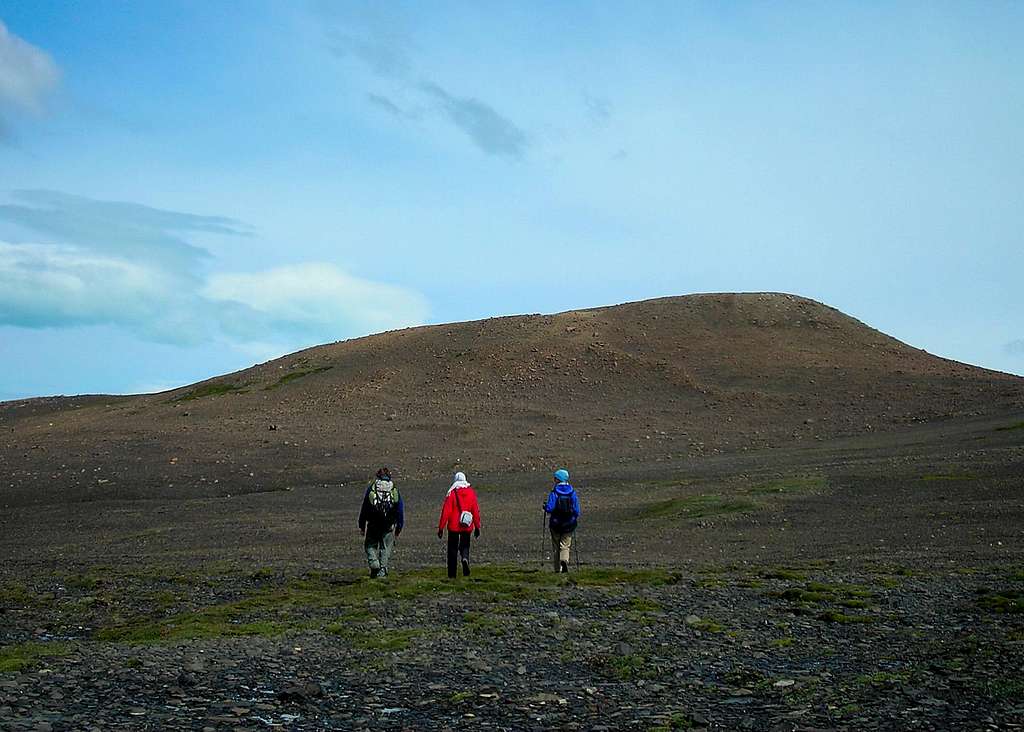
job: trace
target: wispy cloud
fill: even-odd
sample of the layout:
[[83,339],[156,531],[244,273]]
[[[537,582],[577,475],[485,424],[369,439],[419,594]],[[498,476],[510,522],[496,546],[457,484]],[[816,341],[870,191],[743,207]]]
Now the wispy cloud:
[[256,272],[205,273],[212,258],[206,250],[186,240],[188,234],[249,235],[249,227],[231,219],[169,211],[123,202],[99,201],[52,191],[18,192],[22,204],[0,206],[0,219],[15,223],[50,241],[0,242],[0,324],[31,328],[60,328],[102,324],[122,327],[149,341],[187,345],[222,339],[240,348],[271,343],[280,353],[300,346],[424,322],[427,310],[426,302],[416,293],[395,286],[358,278],[329,263],[309,263]]
[[1007,355],[1016,356],[1024,356],[1024,339],[1016,339],[1005,344],[1003,350]]
[[42,112],[47,95],[57,86],[60,76],[59,70],[53,59],[43,50],[27,42],[9,31],[5,24],[0,20],[0,141],[9,136],[9,125],[6,120],[11,113],[25,112],[38,113]]
[[17,203],[0,205],[0,219],[32,230],[45,239],[85,247],[93,251],[174,265],[180,267],[192,267],[210,256],[205,249],[190,244],[184,237],[189,234],[202,233],[235,236],[247,236],[251,233],[246,225],[228,218],[203,216],[157,209],[130,202],[100,201],[55,191],[39,190],[19,190],[10,194]]
[[597,97],[585,92],[584,97],[584,105],[592,122],[598,125],[605,125],[611,118],[613,109],[611,101],[602,97]]
[[399,107],[394,101],[384,95],[369,93],[367,96],[368,101],[383,110],[397,117],[404,117],[408,116],[406,112]]
[[466,134],[483,151],[492,155],[505,155],[515,158],[521,158],[525,154],[528,141],[525,132],[511,121],[480,100],[469,97],[456,97],[438,85],[431,83],[422,83],[419,88],[438,102],[451,122]]
[[[406,94],[420,97],[428,108],[455,126],[479,149],[489,155],[522,159],[529,148],[529,137],[523,129],[488,103],[476,97],[459,95],[435,80],[426,77],[416,69],[413,60],[414,47],[409,38],[370,12],[344,13],[332,6],[323,11],[328,48],[340,58],[355,59],[377,77],[396,86]],[[370,93],[366,96],[372,104],[397,117],[418,119],[419,115],[407,113],[389,97],[379,93]]]

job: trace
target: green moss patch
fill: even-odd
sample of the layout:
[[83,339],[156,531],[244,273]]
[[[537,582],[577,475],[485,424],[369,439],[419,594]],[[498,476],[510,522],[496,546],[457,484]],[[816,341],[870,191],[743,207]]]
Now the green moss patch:
[[1024,430],[1024,421],[1022,421],[1014,424],[996,428],[996,431],[1005,431]]
[[30,668],[44,658],[59,657],[67,654],[69,650],[67,644],[54,642],[48,643],[38,643],[30,642],[21,644],[0,647],[0,673],[15,673]]
[[805,580],[806,576],[804,572],[794,569],[782,567],[776,568],[765,568],[760,571],[760,577],[767,579],[777,579],[797,581]]
[[215,382],[198,386],[181,396],[169,401],[173,403],[184,402],[212,396],[216,396],[233,393],[245,393],[247,390],[245,386],[231,383],[219,382]]
[[292,371],[282,376],[275,382],[264,387],[264,391],[273,390],[305,377],[330,370],[334,366],[323,366],[309,369]]
[[[566,587],[651,586],[670,584],[679,581],[679,574],[653,569],[589,568],[567,575],[521,567],[481,566],[474,569],[473,576],[454,581],[446,580],[439,570],[413,570],[396,574],[385,580],[372,580],[356,570],[311,573],[273,585],[259,587],[239,599],[185,612],[168,612],[177,600],[173,593],[158,590],[151,598],[152,611],[131,619],[115,621],[95,633],[97,640],[135,644],[170,643],[188,639],[239,636],[276,636],[292,630],[323,629],[339,635],[353,634],[355,648],[371,647],[359,639],[373,630],[364,627],[373,617],[372,609],[382,605],[400,608],[416,601],[436,599],[454,595],[468,595],[487,603],[506,603],[551,599]],[[491,622],[479,619],[480,630]]]
[[855,615],[847,614],[834,610],[828,610],[817,615],[816,618],[823,621],[845,624],[866,624],[875,622],[875,617],[864,615]]
[[702,494],[699,495],[662,500],[648,505],[640,509],[635,516],[637,520],[679,519],[698,519],[750,512],[758,508],[757,504],[747,499],[717,495]]
[[922,476],[921,480],[926,482],[937,481],[966,481],[978,479],[976,475],[969,474],[948,473],[950,474],[927,474]]
[[978,603],[981,607],[997,613],[1017,614],[1024,613],[1024,591],[1018,590],[1005,590],[993,591],[986,589],[980,589]]

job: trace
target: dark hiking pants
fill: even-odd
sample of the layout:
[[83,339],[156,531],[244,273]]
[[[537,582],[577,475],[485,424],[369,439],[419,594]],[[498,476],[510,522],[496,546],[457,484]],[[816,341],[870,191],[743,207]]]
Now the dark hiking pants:
[[448,531],[447,556],[447,569],[448,577],[452,578],[456,577],[458,564],[460,558],[467,561],[469,560],[469,556],[471,532],[454,532]]

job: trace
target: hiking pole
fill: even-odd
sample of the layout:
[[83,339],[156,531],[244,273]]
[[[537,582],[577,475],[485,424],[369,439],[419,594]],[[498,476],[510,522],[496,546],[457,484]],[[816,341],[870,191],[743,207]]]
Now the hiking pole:
[[546,540],[546,533],[547,515],[546,511],[542,511],[542,521],[541,544],[540,562],[541,562],[542,567],[545,562]]
[[573,545],[575,549],[575,555],[576,569],[578,573],[580,566],[580,560],[579,543],[576,529],[573,532]]

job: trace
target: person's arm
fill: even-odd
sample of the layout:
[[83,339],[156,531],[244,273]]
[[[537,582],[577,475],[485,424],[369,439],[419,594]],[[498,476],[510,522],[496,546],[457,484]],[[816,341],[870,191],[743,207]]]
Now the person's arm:
[[438,526],[438,537],[442,535],[444,528],[447,524],[450,512],[450,508],[452,503],[452,494],[449,494],[445,499],[443,503]]
[[477,535],[482,527],[482,522],[478,499],[474,490],[473,504],[472,511],[474,519],[474,525]]
[[358,519],[358,526],[361,533],[365,532],[365,528],[369,509],[369,494],[370,488],[367,489],[364,495]]
[[572,503],[573,507],[574,517],[577,521],[581,515],[580,504],[578,496],[574,490]]
[[550,514],[553,510],[556,498],[555,492],[553,490],[549,495],[544,506],[544,512]]
[[404,526],[404,499],[399,491],[399,499],[397,505],[397,514],[395,528],[395,536],[397,537],[401,532]]

